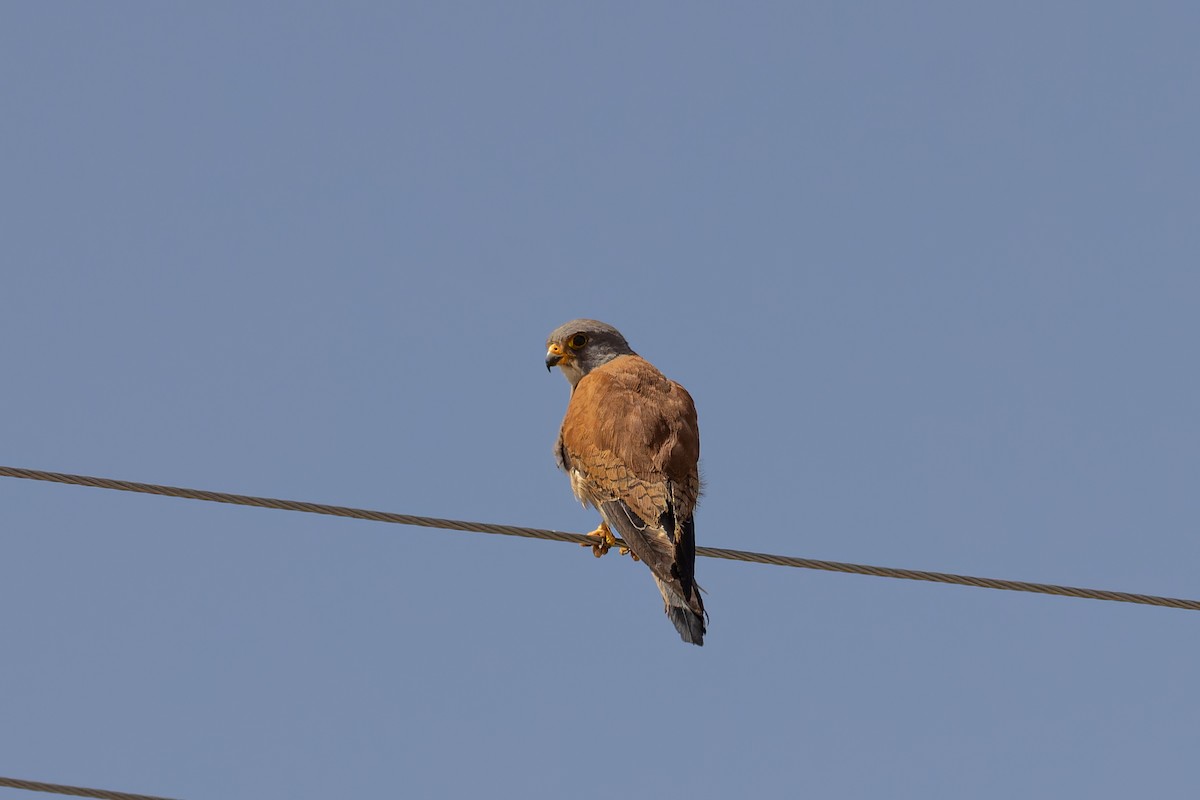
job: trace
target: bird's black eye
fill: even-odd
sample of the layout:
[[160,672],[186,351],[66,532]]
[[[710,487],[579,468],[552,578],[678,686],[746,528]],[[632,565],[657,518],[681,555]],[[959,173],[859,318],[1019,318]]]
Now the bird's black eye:
[[577,333],[568,339],[567,342],[568,346],[572,349],[577,350],[581,349],[587,342],[587,336],[581,333]]

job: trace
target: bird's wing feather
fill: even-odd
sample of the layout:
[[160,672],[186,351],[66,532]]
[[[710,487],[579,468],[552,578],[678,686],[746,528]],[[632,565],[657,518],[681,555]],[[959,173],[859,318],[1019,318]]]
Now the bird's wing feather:
[[578,473],[577,490],[585,500],[598,507],[611,529],[619,532],[637,556],[646,562],[657,578],[702,616],[703,606],[693,582],[695,547],[692,514],[699,490],[698,470],[699,438],[695,407],[688,393],[638,356],[622,356],[586,375],[574,389],[559,439],[572,473]]
[[700,445],[696,411],[691,397],[682,386],[668,379],[649,363],[637,356],[622,356],[595,370],[581,380],[573,392],[562,427],[560,441],[572,457],[606,453],[608,460],[622,467],[634,478],[651,483],[670,481],[675,485],[674,509],[680,517],[690,516],[699,491],[697,467]]

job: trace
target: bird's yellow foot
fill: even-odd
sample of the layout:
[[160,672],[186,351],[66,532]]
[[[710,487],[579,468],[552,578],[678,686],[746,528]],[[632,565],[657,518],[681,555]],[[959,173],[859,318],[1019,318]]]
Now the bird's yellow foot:
[[[601,522],[599,526],[593,531],[585,535],[592,537],[596,537],[600,540],[595,543],[581,543],[581,546],[592,548],[593,555],[598,558],[606,555],[612,546],[616,544],[616,540],[605,522]],[[622,547],[622,552],[626,549]]]
[[613,546],[618,546],[619,555],[629,555],[635,562],[640,561],[639,557],[631,551],[629,547],[623,543],[618,543],[605,522],[601,522],[595,530],[585,535],[596,538],[600,541],[593,543],[581,543],[581,547],[592,547],[593,555],[598,558],[606,555]]

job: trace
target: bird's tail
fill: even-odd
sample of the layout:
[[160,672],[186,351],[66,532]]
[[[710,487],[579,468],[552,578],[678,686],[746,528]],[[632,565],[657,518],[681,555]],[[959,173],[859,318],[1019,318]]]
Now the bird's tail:
[[706,614],[700,595],[699,585],[693,584],[691,603],[680,595],[678,591],[655,576],[655,581],[664,599],[665,611],[683,641],[699,646],[703,646],[703,638],[706,632]]

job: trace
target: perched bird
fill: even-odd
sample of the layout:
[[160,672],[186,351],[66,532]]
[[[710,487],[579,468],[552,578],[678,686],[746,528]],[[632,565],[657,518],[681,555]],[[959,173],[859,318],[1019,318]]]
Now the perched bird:
[[666,613],[684,641],[702,646],[707,616],[694,576],[695,546],[693,514],[700,490],[698,469],[699,433],[694,403],[687,391],[635,353],[617,329],[596,320],[576,319],[557,328],[547,339],[546,368],[560,367],[573,389],[554,452],[559,467],[568,473],[575,497],[598,510],[603,521],[594,532],[593,555],[602,556],[616,543],[615,530],[627,546],[620,550],[647,564],[664,599]]

